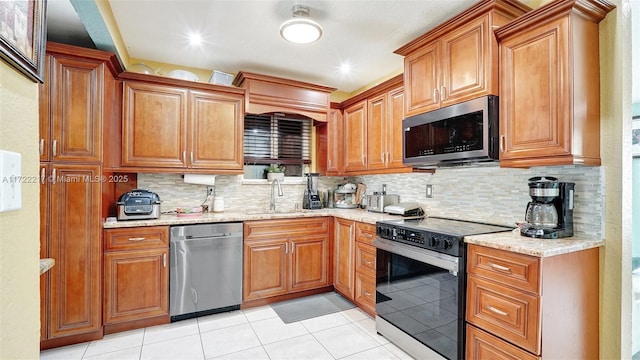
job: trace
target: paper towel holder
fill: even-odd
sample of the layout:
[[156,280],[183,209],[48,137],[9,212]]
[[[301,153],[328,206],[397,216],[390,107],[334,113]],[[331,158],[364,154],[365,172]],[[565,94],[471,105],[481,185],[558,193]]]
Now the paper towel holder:
[[215,186],[215,181],[216,175],[198,174],[183,174],[183,179],[184,183],[193,184],[206,185],[211,186]]

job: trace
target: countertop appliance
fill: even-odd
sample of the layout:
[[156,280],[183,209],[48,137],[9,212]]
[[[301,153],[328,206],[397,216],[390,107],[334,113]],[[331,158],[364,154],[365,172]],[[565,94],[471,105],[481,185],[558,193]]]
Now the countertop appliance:
[[365,195],[365,200],[366,210],[372,212],[377,212],[382,213],[387,205],[397,204],[399,201],[399,195],[387,194],[386,188],[386,184],[382,184],[382,191],[375,191],[370,195]]
[[410,217],[417,216],[425,216],[424,210],[423,210],[418,203],[414,202],[404,202],[385,206],[383,212],[395,215],[399,215],[407,217],[412,216]]
[[145,189],[135,189],[121,195],[116,203],[118,220],[134,220],[155,219],[159,217],[161,212],[161,201],[158,195],[155,193]]
[[499,132],[498,97],[490,95],[482,97],[422,114],[403,119],[403,164],[415,167],[427,167],[448,166],[484,162],[496,162],[499,158]]
[[322,203],[318,191],[318,181],[319,173],[306,173],[307,181],[307,187],[304,192],[303,205],[304,209],[322,209]]
[[463,240],[464,236],[496,232],[511,231],[510,227],[435,217],[426,217],[419,219],[407,219],[380,221],[376,223],[376,239],[372,242],[377,249],[376,262],[377,273],[376,284],[376,331],[417,359],[465,359],[465,349],[466,246]]
[[551,239],[569,237],[573,236],[573,225],[574,193],[575,183],[569,182],[558,182],[557,178],[548,176],[546,177],[535,177],[529,178],[529,192],[533,201],[529,202],[525,214],[525,223],[521,228],[521,235],[534,238]]
[[230,223],[200,224],[180,226],[172,226],[170,230],[170,317],[172,322],[188,318],[215,313],[239,309],[242,301],[242,266],[243,224],[240,222]]

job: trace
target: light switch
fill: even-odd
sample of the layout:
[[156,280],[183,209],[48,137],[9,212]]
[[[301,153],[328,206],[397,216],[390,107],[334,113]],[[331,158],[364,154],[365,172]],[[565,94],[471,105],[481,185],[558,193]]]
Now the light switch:
[[21,186],[22,182],[21,169],[21,154],[8,151],[0,150],[0,212],[4,212],[9,211],[21,209]]

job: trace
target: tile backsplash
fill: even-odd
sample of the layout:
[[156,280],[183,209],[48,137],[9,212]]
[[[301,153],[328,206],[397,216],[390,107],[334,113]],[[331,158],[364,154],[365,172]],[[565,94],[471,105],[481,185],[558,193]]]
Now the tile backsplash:
[[[538,167],[527,169],[509,169],[496,167],[470,167],[437,169],[435,173],[416,173],[373,175],[350,177],[319,177],[319,190],[326,191],[346,182],[361,183],[367,185],[367,193],[382,190],[382,184],[386,184],[387,194],[399,194],[401,202],[415,201],[419,203],[429,215],[509,225],[524,221],[525,208],[530,199],[528,192],[528,178],[535,176],[555,176],[561,181],[575,182],[574,234],[593,239],[603,239],[604,219],[604,173],[601,167],[566,166]],[[169,211],[181,206],[198,206],[206,199],[206,185],[185,184],[180,174],[147,174],[139,173],[137,187],[149,189],[159,194],[162,201],[162,211]],[[225,211],[268,211],[271,188],[269,184],[243,184],[243,175],[217,175],[216,180],[216,195],[224,197]],[[305,184],[290,184],[283,183],[284,197],[276,197],[277,209],[293,209],[297,205],[301,207]],[[426,198],[426,188],[428,184],[432,185],[433,198]]]

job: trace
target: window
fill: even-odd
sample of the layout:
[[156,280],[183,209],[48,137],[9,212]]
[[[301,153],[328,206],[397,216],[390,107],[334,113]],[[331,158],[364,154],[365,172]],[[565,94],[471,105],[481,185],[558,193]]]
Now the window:
[[245,179],[261,179],[266,178],[266,169],[272,164],[279,164],[285,167],[285,176],[302,176],[306,165],[310,164],[310,144],[311,122],[310,118],[288,118],[284,114],[270,115],[260,115],[246,114],[244,124],[244,171]]

